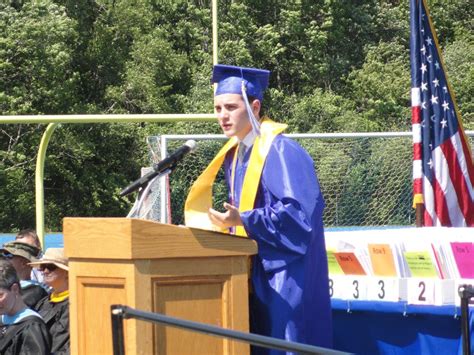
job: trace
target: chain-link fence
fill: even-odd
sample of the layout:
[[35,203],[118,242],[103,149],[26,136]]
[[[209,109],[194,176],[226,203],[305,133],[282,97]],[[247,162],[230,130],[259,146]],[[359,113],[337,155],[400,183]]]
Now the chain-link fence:
[[[412,138],[410,131],[401,133],[341,134],[289,134],[288,136],[299,142],[312,156],[326,203],[324,217],[325,227],[405,225],[415,225],[415,212],[412,206]],[[225,136],[186,135],[180,136],[173,135],[161,137],[165,150],[171,152],[183,144],[183,140],[192,139],[198,141],[198,149],[193,153],[186,156],[169,177],[169,194],[162,205],[169,209],[171,218],[166,221],[176,224],[183,224],[183,208],[188,191],[191,185],[212,159],[225,142]],[[221,170],[214,186],[214,205],[219,209],[227,198],[227,188]],[[471,146],[474,145],[474,134],[470,134]]]

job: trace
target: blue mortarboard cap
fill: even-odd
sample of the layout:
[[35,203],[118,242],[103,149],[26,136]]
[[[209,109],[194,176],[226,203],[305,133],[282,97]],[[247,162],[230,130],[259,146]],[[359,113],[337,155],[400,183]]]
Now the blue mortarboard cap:
[[231,93],[234,94],[242,94],[241,87],[242,89],[242,81],[244,82],[247,96],[257,97],[262,102],[264,90],[268,87],[270,71],[262,69],[249,68],[216,64],[213,69],[212,83],[217,83],[217,88],[214,96]]

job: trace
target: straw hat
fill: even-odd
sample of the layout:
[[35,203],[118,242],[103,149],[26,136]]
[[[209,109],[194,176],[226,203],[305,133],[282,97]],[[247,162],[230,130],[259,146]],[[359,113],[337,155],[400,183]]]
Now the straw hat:
[[8,253],[15,256],[19,256],[24,258],[31,262],[36,262],[39,260],[38,258],[41,252],[41,249],[29,244],[21,242],[14,241],[3,244],[0,253],[3,253],[4,257],[6,253]]
[[62,269],[69,271],[68,260],[64,255],[64,248],[48,248],[45,252],[43,256],[40,261],[29,263],[29,265],[36,267],[42,264],[53,264]]

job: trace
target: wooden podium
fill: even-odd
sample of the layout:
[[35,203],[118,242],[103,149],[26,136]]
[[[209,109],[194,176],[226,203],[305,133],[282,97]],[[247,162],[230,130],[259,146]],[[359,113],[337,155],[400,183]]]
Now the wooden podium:
[[[112,354],[112,341],[110,304],[123,304],[140,310],[160,313],[189,320],[201,322],[241,331],[249,331],[248,310],[248,266],[249,256],[257,252],[256,244],[251,240],[208,231],[136,219],[118,218],[64,218],[64,236],[65,252],[69,259],[69,267],[71,354]],[[249,354],[249,344],[138,320],[124,320],[126,354]]]

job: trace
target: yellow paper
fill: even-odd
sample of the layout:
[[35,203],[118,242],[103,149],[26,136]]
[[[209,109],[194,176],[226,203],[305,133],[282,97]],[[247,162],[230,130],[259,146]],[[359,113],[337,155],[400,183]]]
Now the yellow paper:
[[368,244],[368,248],[373,271],[375,276],[383,276],[396,277],[397,273],[393,255],[392,250],[389,244]]
[[435,266],[428,251],[412,251],[408,252],[404,252],[404,255],[411,273],[411,277],[418,277],[437,278],[438,276]]
[[328,271],[330,275],[343,275],[344,273],[339,264],[334,254],[334,250],[332,250],[328,249],[327,251]]

